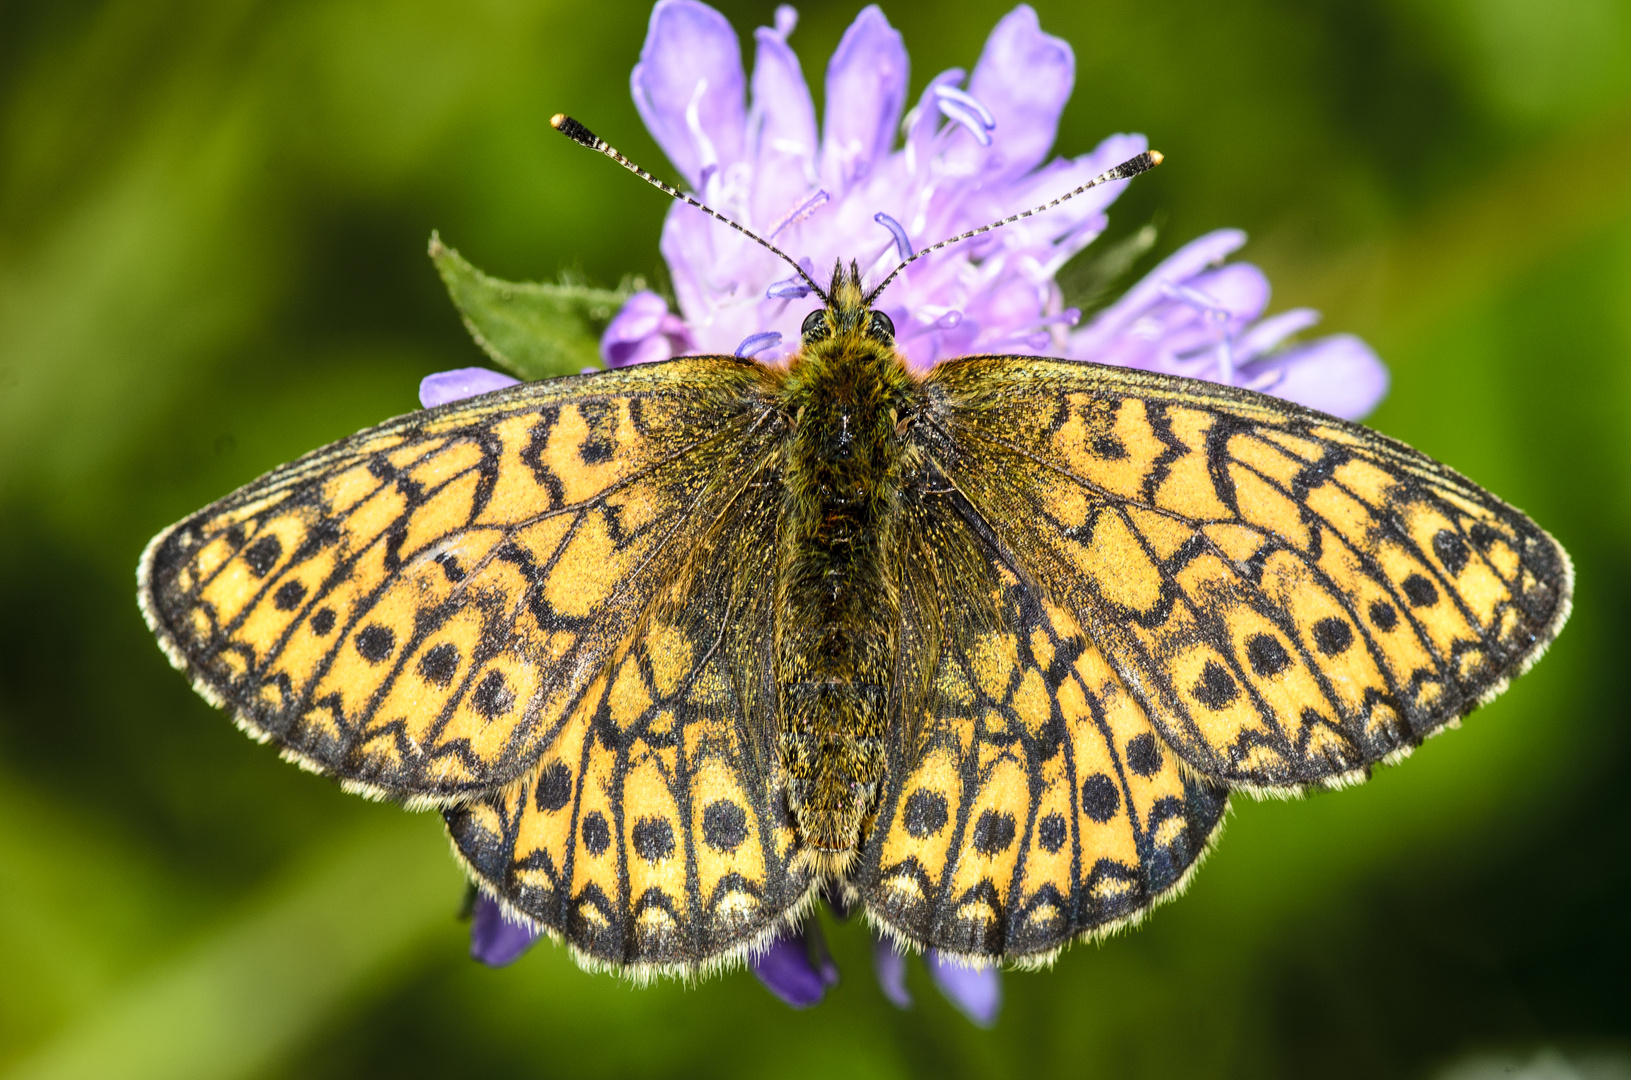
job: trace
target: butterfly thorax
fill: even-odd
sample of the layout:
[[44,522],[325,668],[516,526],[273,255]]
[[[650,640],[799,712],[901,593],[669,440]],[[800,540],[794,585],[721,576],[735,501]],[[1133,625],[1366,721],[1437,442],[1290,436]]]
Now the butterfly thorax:
[[809,329],[784,383],[783,404],[790,421],[778,563],[776,674],[780,698],[778,746],[785,796],[816,870],[841,874],[855,853],[875,810],[884,768],[884,737],[900,607],[897,581],[891,572],[899,525],[901,480],[911,463],[902,423],[918,393],[917,384],[848,281],[836,280],[824,323]]

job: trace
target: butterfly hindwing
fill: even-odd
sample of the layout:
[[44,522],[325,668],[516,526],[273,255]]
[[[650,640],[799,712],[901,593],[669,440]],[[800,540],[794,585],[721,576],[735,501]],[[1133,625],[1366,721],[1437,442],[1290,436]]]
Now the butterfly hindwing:
[[1262,394],[1124,369],[1020,357],[979,357],[942,364],[929,378],[928,448],[1017,560],[1078,616],[1173,748],[1204,774],[1249,787],[1283,787],[1344,779],[1414,744],[1494,695],[1535,660],[1566,619],[1571,585],[1568,559],[1559,546],[1520,512],[1418,452],[1375,432]]
[[939,610],[944,625],[908,639],[935,642],[925,718],[903,726],[890,754],[890,782],[855,883],[872,919],[916,944],[973,958],[1042,962],[1076,937],[1116,926],[1181,887],[1221,820],[1228,793],[1222,786],[1185,774],[1146,715],[1072,615],[1050,600],[990,543],[958,494],[947,493],[905,557],[907,566],[940,568],[926,576],[953,594],[952,603],[907,603],[908,620],[928,610]]
[[588,692],[533,770],[506,790],[443,812],[460,855],[488,890],[568,942],[589,962],[637,971],[694,972],[747,950],[798,911],[810,888],[810,880],[794,867],[794,835],[784,804],[773,789],[774,725],[772,670],[774,542],[780,488],[765,479],[748,487],[697,549],[692,571],[674,581]]
[[241,724],[307,765],[366,791],[419,801],[447,801],[517,779],[556,738],[580,697],[730,498],[771,453],[753,434],[755,393],[764,369],[727,356],[699,358],[525,385],[389,421],[282,467],[160,534],[150,546],[139,571],[143,609],[170,656],[209,700],[232,709]]

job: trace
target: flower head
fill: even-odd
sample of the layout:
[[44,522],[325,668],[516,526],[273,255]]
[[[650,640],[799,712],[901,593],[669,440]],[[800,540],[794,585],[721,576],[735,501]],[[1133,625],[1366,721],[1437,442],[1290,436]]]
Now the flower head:
[[[797,22],[792,7],[778,8],[774,27],[759,27],[751,86],[742,71],[738,39],[724,16],[698,0],[658,0],[631,84],[637,109],[668,157],[701,200],[772,241],[814,275],[841,260],[858,260],[865,280],[877,281],[914,249],[1039,205],[1147,149],[1140,135],[1113,135],[1081,157],[1048,159],[1060,115],[1075,82],[1070,45],[1041,31],[1035,11],[1023,4],[997,23],[971,76],[956,68],[934,76],[907,112],[908,58],[900,36],[876,6],[866,7],[849,27],[827,69],[825,119],[819,131],[810,93],[788,39]],[[876,303],[893,320],[901,353],[920,371],[947,357],[979,352],[1044,354],[1183,374],[1267,391],[1350,418],[1366,414],[1386,391],[1386,371],[1361,341],[1340,336],[1286,349],[1285,339],[1316,321],[1313,312],[1295,311],[1264,320],[1270,291],[1263,273],[1248,264],[1222,264],[1245,240],[1233,230],[1214,232],[1181,249],[1090,322],[1065,304],[1056,273],[1106,228],[1106,210],[1128,182],[1116,180],[1050,210],[921,258],[891,283]],[[636,337],[627,326],[603,354],[614,365],[678,355],[688,349],[776,358],[798,341],[807,289],[771,252],[691,207],[676,203],[666,218],[661,243],[680,310],[675,316],[655,294],[641,294],[625,306],[652,328]]]

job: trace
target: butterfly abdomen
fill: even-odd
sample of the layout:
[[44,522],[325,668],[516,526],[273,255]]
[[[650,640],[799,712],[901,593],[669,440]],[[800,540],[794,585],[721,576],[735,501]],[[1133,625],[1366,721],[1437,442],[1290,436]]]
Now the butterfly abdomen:
[[856,334],[843,334],[804,351],[788,375],[785,403],[793,428],[788,442],[778,564],[776,673],[780,699],[779,755],[787,800],[806,844],[837,869],[858,844],[863,825],[875,805],[884,762],[884,733],[900,608],[897,583],[888,571],[897,539],[900,482],[906,450],[897,433],[898,419],[915,386],[889,347]]

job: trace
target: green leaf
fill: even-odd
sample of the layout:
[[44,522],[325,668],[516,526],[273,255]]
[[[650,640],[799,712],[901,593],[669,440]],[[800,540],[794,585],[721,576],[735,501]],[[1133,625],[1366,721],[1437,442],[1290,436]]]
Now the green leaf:
[[627,298],[643,285],[636,279],[627,279],[615,289],[599,289],[572,282],[557,283],[508,282],[485,275],[448,246],[433,232],[428,250],[466,326],[478,345],[500,366],[522,379],[530,381],[577,373],[586,367],[602,367],[598,341],[605,327]]

